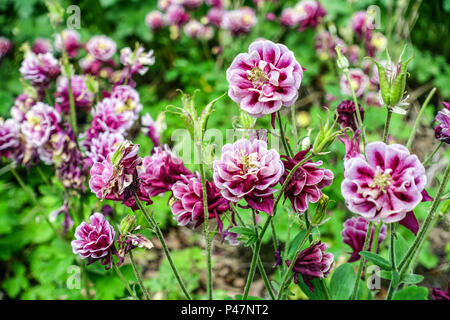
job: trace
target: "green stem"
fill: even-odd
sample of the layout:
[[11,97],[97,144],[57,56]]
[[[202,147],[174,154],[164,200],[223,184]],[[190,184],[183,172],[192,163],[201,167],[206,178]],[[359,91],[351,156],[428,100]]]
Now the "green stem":
[[[357,295],[361,278],[362,271],[364,268],[365,263],[365,259],[362,257],[360,257],[360,262],[358,267],[356,279],[351,296],[350,300],[355,300]],[[369,222],[365,240],[363,248],[363,251],[367,251],[368,247],[369,249],[369,245],[372,229],[373,223]]]
[[442,141],[440,141],[440,142],[432,152],[431,154],[427,156],[423,162],[423,165],[424,167],[427,166],[438,150],[440,149],[444,142]]
[[298,133],[296,124],[295,109],[295,104],[293,104],[291,108],[291,113],[292,131],[294,143],[294,150],[297,151],[298,137]]
[[389,130],[391,119],[392,113],[392,109],[389,107],[387,107],[387,115],[384,129],[383,138],[383,142],[386,143],[387,141]]
[[326,300],[331,300],[331,296],[330,294],[327,286],[324,279],[322,278],[320,279],[319,280],[319,284],[324,294],[325,294]]
[[142,203],[135,194],[135,199],[138,206],[149,224],[155,231],[155,233],[161,243],[162,246],[167,259],[178,282],[184,294],[188,300],[192,300],[192,299],[186,288],[182,279],[173,261],[165,241],[162,232],[157,223],[152,216],[149,215],[146,209]]
[[279,127],[280,127],[280,132],[281,138],[285,151],[288,155],[289,157],[293,158],[293,153],[289,144],[286,139],[285,132],[284,134],[284,129],[282,124],[280,111],[277,111],[277,115],[276,115]]
[[81,268],[82,276],[84,281],[84,285],[86,293],[86,296],[88,300],[92,300],[91,299],[89,288],[89,279],[87,273],[86,264],[83,260],[81,263]]
[[136,295],[129,285],[129,284],[115,263],[113,263],[113,265],[114,269],[124,285],[127,290],[131,296],[137,300],[138,300],[137,296]]
[[272,237],[273,241],[271,242],[273,242],[273,246],[275,251],[278,250],[278,239],[274,223],[274,220],[272,219],[270,224],[271,224]]
[[129,253],[130,259],[135,276],[146,300],[150,300],[150,296],[147,290],[144,285],[143,280],[136,264],[133,255],[132,250],[130,250]]
[[302,250],[302,248],[312,230],[312,226],[310,226],[307,230],[302,240],[299,245],[297,250],[288,268],[283,277],[277,297],[277,300],[280,300],[281,296],[283,295],[284,289],[287,283],[290,276],[290,274],[293,268],[298,257]]
[[413,141],[415,137],[415,134],[417,130],[419,124],[423,114],[430,100],[434,94],[436,90],[436,88],[433,88],[428,95],[422,106],[414,124],[413,128],[408,140],[407,145],[406,144],[407,149],[410,149]]
[[375,229],[374,238],[373,236],[371,251],[372,252],[376,253],[377,252],[377,248],[379,239],[380,231],[383,224],[381,220],[376,226]]
[[358,126],[361,132],[362,139],[364,146],[367,144],[367,138],[366,140],[365,130],[361,116],[357,99],[353,86],[352,86],[348,70],[345,70],[344,72],[346,76],[348,83],[352,93],[353,101],[355,105],[355,108],[358,122]]

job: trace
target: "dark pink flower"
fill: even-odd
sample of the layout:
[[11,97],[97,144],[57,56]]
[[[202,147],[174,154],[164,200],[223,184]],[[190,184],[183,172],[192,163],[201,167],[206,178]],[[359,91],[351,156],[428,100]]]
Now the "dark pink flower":
[[229,89],[228,93],[231,99],[240,105],[243,110],[255,117],[261,117],[267,114],[272,114],[277,111],[283,106],[288,107],[292,106],[298,97],[298,90],[300,86],[303,74],[302,68],[296,60],[292,51],[282,44],[276,44],[267,40],[261,40],[252,43],[249,48],[249,53],[241,53],[236,57],[227,71],[227,79],[229,83]]
[[433,288],[432,292],[432,296],[433,300],[439,300],[446,301],[450,300],[450,285],[449,285],[447,290],[446,291],[441,289],[435,288]]
[[223,29],[230,31],[232,35],[238,35],[245,34],[249,33],[251,29],[257,22],[257,18],[255,14],[254,10],[248,7],[242,7],[235,10],[230,11],[226,11],[223,16],[221,25]]
[[165,16],[166,21],[170,24],[178,26],[180,26],[184,24],[189,20],[190,16],[186,11],[183,6],[175,4],[172,4],[167,10]]
[[444,107],[445,108],[438,112],[438,113],[434,120],[434,121],[439,123],[434,128],[436,140],[437,139],[444,142],[448,144],[450,144],[450,103],[446,102],[443,102]]
[[316,28],[326,14],[326,10],[323,7],[318,1],[302,0],[294,7],[297,12],[298,16],[297,21],[300,26],[299,30],[301,31],[309,27]]
[[67,29],[62,32],[63,41],[61,41],[61,34],[57,34],[55,38],[55,47],[57,51],[61,51],[62,49],[62,42],[64,42],[65,51],[66,51],[70,59],[76,57],[78,50],[81,46],[79,33],[75,30],[71,29]]
[[283,26],[291,28],[297,27],[299,24],[299,14],[295,8],[284,8],[282,12],[280,18],[280,24]]
[[23,60],[20,68],[20,72],[25,79],[30,81],[35,86],[43,87],[47,86],[50,81],[54,79],[59,75],[60,71],[58,60],[51,53],[39,54],[35,54],[31,52],[28,52]]
[[[198,173],[189,177],[182,176],[180,180],[175,183],[172,188],[174,199],[171,205],[171,209],[179,225],[188,226],[192,228],[196,228],[203,224],[204,220],[204,211],[201,179]],[[224,231],[222,219],[221,215],[230,209],[229,201],[222,196],[220,190],[212,183],[206,180],[206,188],[208,208],[208,219],[217,222],[217,230],[220,235],[222,235]]]
[[355,12],[351,20],[352,27],[354,32],[356,33],[358,37],[362,37],[363,35],[366,31],[367,30],[365,21],[366,17],[366,11],[365,10],[361,11]]
[[[344,160],[348,160],[352,158],[359,157],[364,158],[361,153],[360,151],[359,144],[359,138],[358,138],[360,131],[358,130],[353,133],[353,134],[352,138],[349,138],[346,134],[342,136],[339,136],[339,139],[344,143],[345,147],[345,151],[346,153],[344,157]],[[348,163],[349,162],[344,162],[344,165]]]
[[152,29],[152,31],[156,31],[159,29],[163,28],[166,24],[165,18],[163,13],[159,11],[151,11],[146,15],[145,19],[145,23],[146,23],[148,27]]
[[[87,88],[85,77],[77,75],[73,75],[71,78],[71,87],[73,95],[74,103],[76,108],[87,108],[91,106],[93,102],[95,97],[93,93]],[[62,77],[58,79],[56,92],[55,93],[55,108],[62,112],[69,113],[70,109],[70,105],[68,85],[68,81],[66,77]]]
[[98,136],[93,138],[87,146],[86,154],[89,160],[87,164],[92,165],[97,162],[102,162],[106,159],[109,154],[115,152],[120,145],[125,139],[121,133],[117,133],[107,131],[101,132]]
[[0,37],[0,60],[11,50],[13,46],[11,41],[8,38],[4,37]]
[[[322,196],[322,189],[332,184],[334,176],[331,171],[323,168],[318,167],[322,165],[323,161],[314,162],[310,160],[303,164],[295,171],[284,192],[285,198],[290,198],[292,209],[298,213],[303,213],[308,207],[309,203],[316,203]],[[295,165],[303,160],[309,149],[307,150],[298,152],[293,159],[286,156],[281,156],[285,169],[284,173],[280,180],[282,185]]]
[[318,55],[321,60],[335,59],[336,55],[335,47],[340,45],[342,54],[346,54],[347,50],[347,47],[343,40],[336,36],[332,36],[328,31],[321,31],[317,33],[317,34],[314,40],[314,47]]
[[[337,107],[337,121],[340,125],[342,129],[347,128],[351,128],[355,132],[358,128],[358,123],[355,105],[353,100],[343,100]],[[362,122],[364,119],[364,110],[359,103],[358,105]]]
[[427,180],[424,167],[415,155],[411,155],[405,147],[399,144],[387,145],[382,142],[374,142],[368,144],[365,149],[367,160],[357,157],[347,160],[345,165],[344,180],[341,186],[341,191],[349,210],[362,216],[370,221],[381,221],[388,223],[400,221],[422,201],[424,188]]
[[53,49],[50,40],[43,38],[37,38],[34,43],[31,50],[32,50],[33,53],[38,54],[52,53]]
[[[301,275],[305,284],[309,287],[311,291],[314,291],[314,287],[311,281],[316,278],[319,279],[327,278],[334,266],[334,256],[330,253],[324,251],[328,249],[328,245],[319,241],[308,248],[300,252],[292,270],[294,274],[294,283],[299,283],[298,276]],[[286,263],[289,267],[292,262],[288,259]]]
[[[341,234],[343,238],[343,242],[349,245],[353,250],[350,258],[347,262],[353,262],[359,260],[360,258],[359,254],[363,249],[366,237],[369,222],[365,219],[361,217],[356,217],[348,219],[344,222],[344,229]],[[387,235],[387,227],[383,224],[380,230],[378,239],[377,248],[378,248]],[[373,240],[375,232],[375,226],[372,226],[372,231],[369,242],[369,248],[373,247],[372,246]]]
[[271,214],[273,213],[273,194],[276,190],[274,187],[279,181],[284,172],[284,166],[277,151],[273,149],[268,150],[266,142],[256,139],[251,142],[245,139],[241,139],[232,144],[226,144],[222,149],[221,160],[214,160],[214,181],[216,185],[221,191],[223,196],[227,199],[236,203],[242,199],[246,200],[249,207]]
[[[361,97],[368,86],[369,82],[368,76],[360,69],[353,68],[349,70],[349,77],[354,91],[357,97]],[[346,76],[347,75],[342,75],[340,80],[340,84],[341,92],[346,95],[352,96],[352,92]]]
[[207,14],[208,21],[211,25],[212,24],[218,28],[220,27],[222,22],[223,16],[225,11],[222,8],[214,7],[210,9]]
[[83,259],[88,259],[89,263],[92,263],[98,260],[109,269],[111,268],[113,262],[112,259],[113,255],[116,251],[114,244],[115,233],[114,229],[104,217],[101,213],[94,213],[90,218],[90,224],[83,222],[78,226],[75,232],[75,239],[71,243],[73,249],[73,253],[78,254]]
[[152,155],[144,158],[143,161],[142,166],[138,167],[138,175],[141,181],[140,188],[142,193],[152,197],[171,190],[174,183],[182,179],[182,175],[189,177],[193,174],[184,166],[182,159],[173,154],[167,145],[162,146],[164,147],[155,147]]

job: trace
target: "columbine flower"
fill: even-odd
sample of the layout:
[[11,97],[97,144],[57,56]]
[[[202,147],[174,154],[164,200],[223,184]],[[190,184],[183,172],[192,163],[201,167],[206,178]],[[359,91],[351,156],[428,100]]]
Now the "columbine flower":
[[[173,185],[172,189],[174,200],[171,205],[172,212],[179,225],[195,228],[199,227],[204,221],[204,210],[202,192],[203,188],[202,187],[200,175],[197,172],[197,174],[188,178],[184,176]],[[230,209],[229,201],[222,197],[220,190],[212,183],[206,180],[206,188],[208,208],[208,219],[217,222],[217,231],[221,236],[223,233],[223,223],[221,217],[221,215]]]
[[432,292],[432,296],[433,300],[444,300],[442,301],[448,300],[446,301],[450,300],[450,284],[448,288],[446,291],[441,289],[435,288],[433,288]]
[[205,0],[183,0],[183,5],[187,7],[187,8],[194,9],[200,6],[204,1]]
[[13,46],[11,41],[8,38],[4,37],[0,37],[0,61],[4,55],[5,56],[10,50],[11,50]]
[[46,104],[42,102],[38,102],[26,113],[24,122],[21,125],[21,132],[25,135],[27,142],[36,147],[40,147],[44,145],[49,139],[51,135],[58,130],[58,124],[61,119],[60,114],[53,108]]
[[322,31],[318,32],[314,40],[314,47],[320,59],[323,60],[333,59],[336,57],[336,53],[335,49],[338,45],[344,55],[347,51],[347,47],[342,39],[336,36],[332,36],[328,31]]
[[222,28],[230,31],[233,35],[237,35],[249,33],[251,29],[257,22],[257,18],[255,14],[254,10],[248,7],[242,7],[232,11],[226,11],[223,16],[222,23]]
[[[77,75],[73,75],[71,78],[71,87],[73,95],[74,103],[76,108],[87,108],[91,106],[93,102],[95,97],[93,93],[87,88],[85,77]],[[65,113],[69,113],[70,109],[70,104],[68,86],[68,79],[65,77],[63,77],[58,80],[57,87],[55,95],[55,101],[56,103],[55,108]]]
[[18,122],[13,119],[7,119],[6,121],[0,118],[0,160],[3,156],[9,159],[15,160],[15,156],[20,150],[21,143],[20,138],[20,127]]
[[365,149],[367,160],[357,157],[347,160],[345,166],[344,180],[341,186],[341,191],[349,210],[362,216],[370,221],[382,221],[386,223],[401,221],[422,201],[424,189],[427,179],[424,168],[418,159],[416,155],[411,155],[405,147],[399,144],[387,145],[382,142],[374,142],[367,145]]
[[[308,207],[309,203],[316,203],[322,196],[322,189],[332,184],[334,176],[330,170],[319,168],[323,163],[322,161],[314,162],[310,160],[300,166],[293,175],[286,188],[284,193],[285,197],[290,199],[292,208],[296,213],[303,213]],[[281,156],[283,159],[283,163],[286,170],[280,180],[280,183],[283,184],[290,172],[296,164],[303,160],[309,150],[301,151],[292,159],[287,156]]]
[[90,54],[96,59],[102,61],[107,61],[112,58],[116,51],[117,47],[115,42],[110,38],[104,35],[100,35],[96,36],[92,36],[86,44],[86,51]]
[[[348,219],[344,222],[344,229],[341,234],[343,238],[343,242],[349,245],[353,250],[350,259],[347,261],[350,263],[360,259],[359,251],[360,253],[363,249],[367,232],[369,222],[365,219],[361,217],[356,217]],[[387,236],[387,227],[383,224],[380,230],[378,240],[377,247],[378,249],[380,245]],[[373,242],[375,231],[375,226],[372,226],[372,230],[369,242],[369,248],[371,248]]]
[[165,18],[163,13],[159,11],[151,11],[146,15],[145,19],[145,23],[146,23],[148,27],[152,29],[152,31],[156,31],[159,29],[163,28],[166,24]]
[[20,68],[20,72],[26,80],[30,80],[33,85],[41,87],[48,85],[50,81],[58,76],[60,72],[59,64],[57,59],[55,59],[52,53],[40,54],[35,54],[31,52],[28,52],[23,60]]
[[35,98],[31,96],[26,93],[21,94],[15,98],[13,107],[11,108],[10,113],[13,119],[15,119],[17,122],[22,123],[25,119],[25,115],[36,103],[36,98]]
[[75,30],[71,29],[67,29],[62,32],[63,41],[61,41],[61,34],[57,34],[55,38],[55,47],[57,51],[62,51],[62,43],[64,42],[65,51],[67,52],[69,58],[73,58],[77,55],[78,51],[78,50],[81,46],[79,33]]
[[368,29],[367,30],[366,17],[366,11],[365,10],[361,11],[355,12],[351,20],[351,22],[353,30],[358,37],[362,37],[366,32]]
[[158,147],[154,148],[153,154],[144,158],[142,165],[138,169],[138,176],[141,181],[140,188],[143,194],[147,194],[149,198],[171,190],[174,183],[182,179],[182,175],[189,177],[193,174],[184,166],[182,159],[173,154],[167,145],[162,146],[164,147]]
[[154,121],[150,114],[146,113],[142,118],[141,123],[142,121],[142,126],[141,131],[152,140],[154,146],[159,146],[160,144],[160,139],[163,132],[167,127],[167,126],[165,122],[164,113],[162,113],[158,114],[157,119],[158,120]]
[[284,8],[282,12],[280,18],[280,22],[283,26],[291,28],[297,27],[299,22],[299,15],[298,11],[294,8]]
[[118,99],[123,102],[123,106],[119,107],[116,111],[117,113],[128,114],[134,121],[138,119],[138,115],[143,107],[140,101],[139,95],[137,91],[130,86],[126,85],[119,85],[114,87],[111,94],[111,98]]
[[[359,141],[358,137],[360,132],[359,130],[356,130],[353,135],[350,139],[345,133],[343,136],[339,136],[339,138],[344,144],[346,153],[344,157],[344,160],[348,160],[352,158],[359,157],[363,158],[359,148]],[[344,164],[345,165],[349,162],[345,161]]]
[[148,70],[148,66],[154,65],[155,59],[153,55],[153,50],[146,52],[143,46],[138,46],[134,52],[128,47],[121,49],[120,56],[120,60],[122,64],[126,67],[130,75],[131,76],[137,73],[141,75],[145,74]]
[[229,89],[228,93],[231,99],[237,103],[239,103],[241,108],[254,117],[261,117],[267,114],[272,114],[277,111],[283,106],[288,107],[292,106],[298,97],[298,90],[300,86],[303,74],[302,68],[296,60],[292,51],[282,44],[276,44],[267,40],[261,40],[252,43],[249,48],[249,53],[241,53],[236,57],[227,71],[227,79],[229,83]]
[[40,54],[51,53],[53,50],[50,40],[43,38],[37,38],[34,43],[31,50],[32,50],[32,52],[36,54]]
[[208,22],[218,28],[220,27],[223,19],[223,16],[225,12],[222,8],[214,7],[208,11],[207,16]]
[[87,164],[91,165],[97,162],[102,162],[106,159],[109,154],[115,152],[122,142],[125,140],[122,134],[118,133],[105,131],[106,132],[100,132],[98,136],[93,138],[87,146],[86,154],[89,160]]
[[69,213],[69,205],[67,200],[65,199],[62,207],[58,209],[51,212],[49,216],[49,218],[50,222],[54,222],[57,218],[59,215],[64,214],[64,219],[62,224],[64,232],[64,235],[66,235],[68,230],[73,227],[74,222]]
[[[361,97],[368,86],[369,82],[368,76],[360,69],[349,69],[349,76],[352,87],[357,97]],[[352,92],[346,76],[347,75],[343,74],[340,80],[340,84],[341,92],[344,94],[352,96]]]
[[299,30],[301,31],[307,28],[307,27],[311,27],[315,28],[326,14],[326,10],[323,7],[318,1],[302,0],[294,7],[297,12],[298,16],[297,21],[300,26]]
[[137,232],[142,227],[136,224],[136,217],[133,215],[127,215],[120,223],[120,233],[118,243],[119,255],[123,257],[132,250],[136,248],[144,248],[149,249],[153,248],[153,243],[143,235]]
[[214,161],[214,181],[216,185],[221,191],[223,196],[227,199],[236,203],[242,199],[246,200],[249,207],[271,214],[273,213],[273,194],[276,190],[274,187],[279,181],[284,172],[284,166],[277,151],[273,149],[267,151],[267,146],[266,142],[256,139],[251,142],[245,139],[241,139],[232,144],[227,144],[223,147],[221,159]]
[[450,144],[450,103],[446,102],[443,102],[444,108],[443,110],[439,111],[437,115],[434,120],[434,121],[439,123],[439,124],[435,126],[434,130],[436,139],[437,139],[444,142],[448,144]]
[[170,23],[168,24],[174,25],[179,27],[184,24],[188,21],[190,16],[189,15],[182,6],[175,4],[173,4],[168,8],[165,15],[165,19]]
[[184,31],[187,36],[194,39],[199,38],[201,37],[204,29],[204,25],[198,21],[194,19],[191,19],[184,27]]
[[115,234],[114,229],[104,217],[101,213],[94,213],[90,218],[90,224],[83,222],[78,226],[75,232],[75,239],[71,243],[73,249],[73,253],[79,254],[82,259],[88,259],[89,264],[101,259],[102,264],[106,266],[106,269],[110,269],[113,262],[112,258],[114,254],[118,255],[114,245],[114,240]]
[[[328,248],[327,244],[323,243],[320,241],[308,248],[300,252],[292,270],[294,274],[294,283],[299,283],[298,276],[301,275],[305,284],[309,287],[311,291],[314,291],[314,287],[311,281],[315,278],[322,279],[328,277],[334,266],[334,256],[330,253],[325,252]],[[286,263],[289,267],[292,262],[288,259]]]
[[[352,100],[343,100],[337,107],[337,121],[340,125],[342,129],[350,127],[354,131],[356,131],[358,127],[358,122],[357,118],[355,105]],[[364,110],[358,102],[358,104],[358,105],[362,122],[364,119]]]

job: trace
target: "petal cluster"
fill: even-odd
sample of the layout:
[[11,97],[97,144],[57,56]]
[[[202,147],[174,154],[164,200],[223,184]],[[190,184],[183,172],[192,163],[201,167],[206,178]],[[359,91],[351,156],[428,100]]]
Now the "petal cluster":
[[446,102],[443,102],[444,108],[443,110],[439,111],[437,115],[434,120],[434,121],[439,123],[434,128],[435,133],[435,137],[439,140],[444,142],[448,144],[450,144],[450,103]]

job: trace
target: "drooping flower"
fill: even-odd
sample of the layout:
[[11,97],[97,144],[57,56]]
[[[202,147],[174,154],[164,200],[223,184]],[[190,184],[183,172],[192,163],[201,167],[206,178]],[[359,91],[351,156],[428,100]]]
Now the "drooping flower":
[[366,18],[366,12],[367,11],[364,10],[354,13],[351,20],[352,28],[356,35],[361,38],[365,33],[367,31]]
[[63,206],[58,209],[51,212],[49,216],[49,218],[50,222],[54,222],[58,216],[62,214],[64,215],[64,219],[62,224],[64,231],[64,235],[66,235],[68,230],[72,227],[74,223],[73,220],[70,215],[69,210],[69,206],[68,202],[65,198]]
[[36,102],[36,98],[35,98],[31,96],[26,93],[21,94],[15,98],[13,107],[11,108],[10,113],[13,119],[15,119],[17,122],[22,123],[25,119],[25,114],[34,106]]
[[[358,138],[360,131],[358,130],[353,133],[353,134],[352,138],[349,138],[346,134],[342,136],[339,136],[339,138],[344,144],[346,153],[344,157],[344,160],[348,160],[352,158],[359,157],[363,157],[360,151],[359,144],[359,138]],[[345,165],[349,162],[345,161],[344,164]]]
[[221,191],[223,196],[227,199],[236,203],[242,199],[246,200],[249,207],[271,214],[273,213],[273,194],[276,190],[274,187],[279,181],[284,172],[284,166],[277,151],[273,149],[268,150],[266,142],[256,139],[251,142],[245,139],[241,139],[232,144],[226,144],[222,149],[221,160],[214,160],[214,181],[216,185]]
[[[353,250],[350,259],[347,261],[350,263],[359,260],[360,258],[359,254],[363,249],[366,237],[369,222],[365,219],[361,217],[356,217],[348,219],[344,222],[344,228],[341,234],[343,238],[343,242],[350,246]],[[380,244],[386,239],[387,235],[387,227],[383,224],[380,230],[378,239],[377,248],[379,248]],[[372,231],[369,242],[369,248],[371,248],[373,242],[375,231],[375,226],[372,226]]]
[[299,30],[302,31],[308,27],[312,27],[313,28],[317,27],[321,20],[326,15],[326,11],[321,4],[317,1],[306,0],[302,0],[296,4],[295,9],[298,14],[297,22],[300,26]]
[[18,122],[13,119],[9,119],[5,120],[0,117],[0,159],[3,157],[14,160],[17,153],[20,152],[21,147],[20,132],[20,126]]
[[37,38],[34,42],[31,51],[36,54],[40,54],[51,53],[53,50],[50,40],[43,38]]
[[119,231],[120,231],[118,243],[119,255],[123,257],[132,250],[139,247],[149,249],[153,248],[153,243],[143,235],[137,232],[140,230],[141,226],[136,224],[136,216],[128,214],[120,223]]
[[450,144],[450,103],[446,102],[443,102],[444,107],[445,108],[438,112],[438,113],[434,120],[434,121],[439,123],[434,128],[436,140],[437,139],[444,142],[448,144]]
[[[178,225],[187,226],[193,228],[197,228],[204,223],[204,211],[202,191],[203,191],[200,174],[198,173],[189,177],[182,176],[180,180],[175,183],[172,188],[174,199],[171,205],[171,209],[175,219],[178,223]],[[220,235],[222,235],[224,231],[223,223],[221,215],[230,209],[229,201],[222,196],[220,191],[213,182],[206,181],[206,188],[208,208],[208,219],[217,222],[217,230]]]
[[59,127],[58,124],[61,119],[60,115],[55,109],[48,105],[42,102],[38,102],[26,113],[24,122],[21,125],[21,132],[25,135],[27,142],[36,147],[40,147],[44,145],[49,139],[52,134],[57,131]]
[[[353,68],[355,69],[349,69],[349,76],[352,87],[357,97],[361,97],[368,86],[369,82],[368,76],[360,69]],[[341,92],[346,95],[352,96],[352,91],[348,82],[346,75],[342,75],[340,80],[340,84]]]
[[111,268],[113,261],[113,254],[117,254],[114,244],[115,233],[114,229],[101,213],[95,213],[90,216],[90,224],[83,222],[78,226],[75,232],[75,239],[71,243],[74,254],[78,254],[83,259],[87,258],[89,264],[99,260],[107,269]]
[[116,51],[117,47],[116,43],[110,38],[105,35],[98,35],[90,38],[86,45],[86,51],[90,54],[97,60],[103,61],[107,61],[112,58]]
[[43,54],[35,54],[31,52],[28,52],[23,60],[20,68],[20,72],[25,79],[30,81],[34,86],[43,87],[47,86],[50,81],[58,76],[60,72],[60,69],[58,61],[50,52]]
[[72,29],[62,30],[62,40],[61,38],[61,34],[57,34],[55,38],[55,47],[57,51],[62,51],[62,46],[64,42],[64,45],[65,50],[67,53],[69,58],[73,58],[77,56],[78,50],[81,46],[79,33],[76,30]]
[[155,59],[153,55],[153,50],[149,50],[148,52],[145,52],[145,48],[139,45],[134,52],[128,47],[121,49],[120,54],[120,61],[127,69],[128,75],[132,76],[137,73],[141,75],[145,74],[148,70],[148,66],[154,65]]
[[267,40],[261,40],[252,43],[249,48],[249,52],[240,54],[236,57],[227,71],[227,79],[229,83],[229,89],[228,94],[232,100],[239,104],[242,109],[254,117],[261,117],[267,114],[272,114],[284,106],[291,107],[298,97],[298,90],[300,86],[303,74],[302,68],[296,60],[292,51],[282,44],[276,44]]
[[[302,214],[308,207],[309,203],[316,203],[322,196],[322,189],[332,184],[334,176],[331,171],[323,168],[319,168],[323,163],[322,161],[314,162],[312,160],[308,160],[298,168],[292,176],[284,192],[285,199],[288,198],[291,202],[292,209],[296,212]],[[287,156],[282,155],[285,171],[280,179],[280,183],[283,184],[294,167],[296,165],[303,160],[309,149],[307,149],[296,154],[293,159]]]
[[13,46],[11,41],[7,38],[2,36],[0,38],[0,60],[11,50]]
[[[340,125],[342,129],[347,128],[351,128],[354,132],[359,128],[358,123],[355,105],[353,100],[343,100],[337,107],[337,121]],[[359,110],[362,122],[364,119],[364,110],[358,102]]]
[[144,157],[142,165],[138,169],[138,176],[141,181],[140,188],[142,193],[152,197],[171,190],[173,185],[178,181],[182,179],[182,176],[190,177],[192,174],[184,165],[182,159],[173,154],[167,145],[154,148],[153,153],[151,156]]
[[222,28],[229,31],[234,35],[246,34],[250,32],[251,28],[257,23],[257,18],[255,14],[254,10],[248,7],[242,7],[235,10],[225,12],[222,19]]
[[[73,100],[76,108],[87,108],[91,106],[93,102],[95,97],[93,93],[87,87],[85,78],[82,76],[76,75],[71,76],[71,87],[73,96]],[[68,85],[68,81],[67,77],[62,77],[58,79],[56,92],[55,93],[55,101],[56,103],[55,108],[62,112],[69,113],[70,109],[70,103]]]
[[450,300],[450,284],[448,288],[446,291],[441,289],[435,288],[433,288],[432,292],[431,296],[432,295],[433,300],[439,300],[446,301]]
[[382,142],[374,142],[368,144],[365,149],[367,160],[357,157],[347,160],[345,165],[344,180],[341,186],[341,191],[349,210],[362,216],[370,221],[382,221],[386,223],[401,221],[423,200],[424,189],[427,179],[424,168],[418,159],[416,155],[411,155],[405,147],[399,144],[387,145]]
[[344,55],[347,51],[347,47],[343,40],[336,36],[332,36],[328,31],[321,31],[317,33],[317,34],[314,40],[314,47],[320,59],[324,61],[330,59],[335,59],[336,55],[335,49],[338,45],[341,49],[341,51]]
[[155,122],[149,113],[147,113],[142,117],[141,121],[142,123],[142,127],[141,129],[143,133],[151,139],[155,147],[160,145],[160,139],[163,132],[167,127],[164,117],[164,113],[160,113],[157,118]]
[[152,29],[152,31],[156,31],[164,27],[166,24],[165,18],[163,13],[159,11],[151,11],[146,15],[145,19],[145,23],[146,23],[148,27]]
[[[316,278],[319,279],[327,278],[334,266],[334,256],[330,253],[324,251],[328,249],[328,245],[319,241],[301,252],[295,262],[292,270],[294,274],[294,283],[299,283],[298,276],[301,275],[305,284],[309,287],[311,291],[314,291],[314,287],[311,281]],[[286,263],[289,267],[292,262],[288,259]]]

